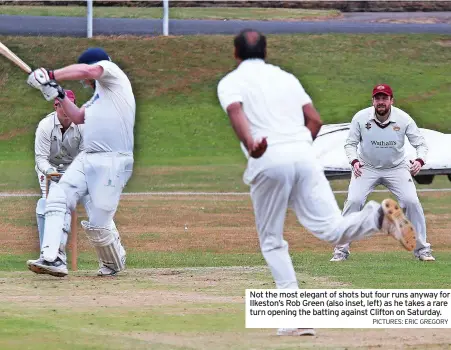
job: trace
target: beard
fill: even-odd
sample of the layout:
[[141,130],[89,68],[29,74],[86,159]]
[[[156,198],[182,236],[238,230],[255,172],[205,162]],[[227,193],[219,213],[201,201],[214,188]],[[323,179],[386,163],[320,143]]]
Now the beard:
[[385,106],[386,105],[378,105],[376,108],[376,113],[381,116],[383,116],[387,115],[387,114],[390,110],[390,108]]

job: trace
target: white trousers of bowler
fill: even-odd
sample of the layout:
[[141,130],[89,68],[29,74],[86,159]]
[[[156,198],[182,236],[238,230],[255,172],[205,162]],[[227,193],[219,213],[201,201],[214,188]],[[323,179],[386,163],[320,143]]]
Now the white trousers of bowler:
[[[390,169],[377,169],[366,166],[362,166],[362,175],[357,178],[353,175],[350,182],[347,199],[344,206],[343,215],[346,216],[351,213],[361,210],[369,194],[379,185],[385,186],[397,199],[401,207],[405,210],[406,216],[412,223],[417,233],[416,244],[414,254],[417,258],[423,252],[430,251],[430,245],[426,240],[426,224],[423,209],[417,195],[416,187],[406,163]],[[349,244],[335,246],[335,251],[340,251],[349,255]]]
[[133,155],[115,152],[93,153],[81,152],[74,160],[61,178],[59,182],[52,185],[47,198],[45,219],[46,219],[41,257],[48,261],[54,261],[60,254],[58,247],[64,221],[64,212],[69,209],[74,211],[77,203],[85,197],[90,198],[91,203],[86,207],[90,225],[95,228],[105,228],[110,230],[115,228],[113,218],[117,209],[122,191],[132,174],[133,162]]
[[300,151],[301,155],[297,163],[281,165],[260,172],[250,185],[250,189],[261,250],[264,257],[270,269],[277,288],[298,289],[297,279],[288,250],[288,244],[283,237],[284,225],[287,209],[292,208],[301,224],[317,238],[335,244],[343,244],[351,241],[358,240],[370,235],[379,230],[379,221],[381,213],[381,206],[372,200],[360,211],[343,218],[329,183],[312,152],[307,150]]

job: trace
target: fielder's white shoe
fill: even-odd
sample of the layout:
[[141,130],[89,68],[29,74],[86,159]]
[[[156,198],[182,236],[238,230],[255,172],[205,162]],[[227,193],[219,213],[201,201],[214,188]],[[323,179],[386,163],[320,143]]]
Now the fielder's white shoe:
[[68,274],[68,270],[66,265],[59,257],[53,262],[49,262],[45,260],[41,259],[27,261],[28,268],[32,271],[38,274],[48,274],[57,277],[64,277]]
[[332,258],[329,260],[332,262],[338,262],[347,260],[348,256],[349,255],[345,253],[340,251],[336,251],[338,252],[334,252],[334,254]]
[[402,210],[396,201],[389,199],[384,199],[381,204],[384,215],[381,229],[387,233],[391,235],[403,245],[405,249],[409,251],[413,251],[416,245],[416,232],[413,226],[410,221],[406,218]]
[[277,331],[277,335],[280,336],[312,336],[316,335],[315,329],[309,328],[304,329],[300,328],[279,328]]
[[419,255],[418,258],[421,261],[435,261],[435,259],[432,255],[430,251],[426,251],[428,252],[424,252]]

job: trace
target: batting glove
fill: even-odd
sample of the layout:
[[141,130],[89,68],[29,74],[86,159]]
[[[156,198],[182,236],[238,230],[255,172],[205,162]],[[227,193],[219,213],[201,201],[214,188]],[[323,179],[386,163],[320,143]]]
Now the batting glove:
[[27,83],[34,88],[38,89],[42,86],[47,84],[52,80],[54,80],[54,75],[53,71],[45,69],[46,68],[39,68],[30,73],[27,80]]
[[63,88],[58,84],[54,81],[51,81],[45,85],[41,85],[40,89],[44,97],[47,101],[52,101],[56,98],[64,99],[65,95],[65,92]]

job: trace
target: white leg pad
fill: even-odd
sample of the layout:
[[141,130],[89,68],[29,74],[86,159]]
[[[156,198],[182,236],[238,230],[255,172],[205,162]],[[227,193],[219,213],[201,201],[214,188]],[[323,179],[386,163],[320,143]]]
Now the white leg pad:
[[41,256],[45,261],[54,262],[58,255],[61,242],[63,238],[63,232],[67,210],[67,199],[64,191],[57,182],[50,188],[49,195],[46,201],[45,218],[45,224],[43,241],[41,251]]
[[40,198],[37,203],[36,208],[36,215],[38,230],[39,235],[40,247],[42,247],[43,235],[44,235],[45,219],[45,213],[46,199],[44,198]]
[[71,233],[71,212],[69,209],[65,214],[65,218],[64,222],[63,231],[68,234]]
[[[88,218],[93,216],[93,204],[89,193],[81,198],[81,201],[85,208]],[[119,241],[120,241],[119,233],[113,220],[110,225],[111,225],[110,229],[112,230]],[[125,250],[122,245],[120,245],[120,249],[121,257],[124,256],[125,258]],[[99,268],[101,268],[105,265],[103,261],[99,258]]]
[[89,222],[82,220],[81,224],[89,240],[95,248],[99,258],[104,265],[118,272],[125,268],[125,251],[121,244],[118,232],[111,229],[91,226]]
[[61,233],[61,237],[59,249],[59,256],[65,263],[67,259],[66,252],[66,248],[67,244],[68,236],[71,231],[70,232],[71,224],[71,212],[67,211],[65,215],[64,223],[63,228]]

